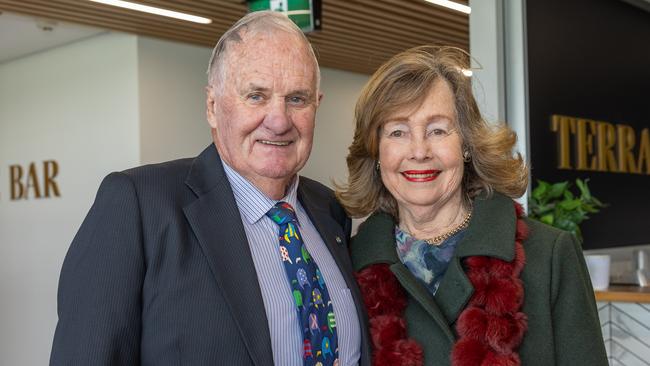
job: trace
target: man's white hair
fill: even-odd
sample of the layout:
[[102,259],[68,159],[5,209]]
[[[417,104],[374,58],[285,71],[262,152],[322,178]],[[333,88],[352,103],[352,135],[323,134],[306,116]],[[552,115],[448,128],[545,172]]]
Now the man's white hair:
[[[303,40],[313,58],[316,75],[316,87],[319,91],[320,79],[320,72],[317,59],[312,47],[307,38],[297,25],[285,15],[280,12],[268,11],[259,11],[250,13],[240,19],[223,34],[213,49],[207,72],[209,85],[213,85],[221,84],[225,80],[226,70],[224,63],[229,51],[229,43],[242,43],[242,31],[246,30],[247,38],[262,33],[269,33],[273,31],[283,31],[291,34],[295,34],[299,39]],[[218,89],[223,89],[220,85]]]

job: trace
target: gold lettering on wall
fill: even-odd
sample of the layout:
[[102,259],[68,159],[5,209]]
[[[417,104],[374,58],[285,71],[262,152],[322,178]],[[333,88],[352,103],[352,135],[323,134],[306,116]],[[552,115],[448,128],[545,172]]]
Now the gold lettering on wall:
[[635,130],[630,126],[622,124],[617,125],[617,134],[618,140],[617,144],[618,152],[619,172],[624,173],[638,173],[633,152],[632,150],[635,145]]
[[593,156],[594,152],[594,139],[597,129],[594,121],[582,119],[577,119],[577,137],[578,141],[577,146],[577,170],[595,170],[597,161],[595,156]]
[[618,168],[613,149],[616,143],[616,130],[613,124],[605,122],[598,122],[598,131],[597,135],[598,139],[598,153],[597,157],[598,163],[598,171],[606,172],[611,171],[617,171]]
[[636,132],[631,126],[623,124],[613,124],[608,122],[558,115],[552,115],[551,120],[551,131],[555,132],[557,137],[557,147],[558,169],[571,169],[589,171],[644,174],[650,175],[650,131],[647,127],[641,131],[638,153],[635,153],[636,139]]
[[48,160],[39,165],[33,161],[25,168],[17,164],[9,166],[10,178],[10,184],[11,200],[27,199],[31,197],[36,198],[48,198],[61,196],[58,184],[56,180],[59,169],[58,163],[54,160]]
[[58,174],[58,163],[53,160],[43,162],[44,170],[44,176],[45,196],[50,198],[50,192],[52,192],[56,197],[60,197],[60,192],[57,184],[55,179]]
[[34,193],[34,198],[41,198],[40,188],[39,188],[37,172],[34,162],[29,165],[29,172],[27,176],[26,184],[25,191],[24,189],[25,194],[24,198],[28,198],[28,194],[31,188]]
[[559,162],[558,169],[572,169],[570,162],[570,134],[575,134],[575,119],[556,115],[552,115],[552,121],[551,130],[558,134],[558,150]]
[[10,177],[11,195],[11,199],[14,200],[22,197],[23,195],[24,188],[21,182],[23,171],[21,166],[17,165],[11,165],[10,168]]
[[641,136],[641,140],[639,152],[638,164],[637,164],[639,171],[645,170],[645,174],[650,174],[650,133],[648,127],[642,130]]

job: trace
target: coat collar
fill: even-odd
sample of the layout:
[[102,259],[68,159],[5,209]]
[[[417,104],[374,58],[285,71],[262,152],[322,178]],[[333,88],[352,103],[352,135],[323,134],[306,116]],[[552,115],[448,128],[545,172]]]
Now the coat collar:
[[462,267],[462,259],[469,256],[487,256],[512,261],[514,257],[514,241],[516,226],[516,215],[511,199],[499,193],[495,192],[490,198],[485,193],[474,199],[474,212],[465,236],[459,244],[437,291],[434,302],[428,291],[409,271],[399,260],[395,248],[394,227],[396,223],[393,217],[384,213],[373,214],[360,227],[358,233],[352,241],[351,251],[355,272],[372,264],[385,263],[391,264],[391,268],[404,288],[436,321],[451,340],[454,340],[449,326],[454,323],[473,293],[473,288]]

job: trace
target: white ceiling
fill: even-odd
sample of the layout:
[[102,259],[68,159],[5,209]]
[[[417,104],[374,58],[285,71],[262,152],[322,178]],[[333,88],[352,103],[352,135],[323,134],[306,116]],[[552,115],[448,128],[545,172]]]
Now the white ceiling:
[[[26,55],[62,45],[105,32],[107,31],[103,29],[55,21],[40,19],[33,17],[4,12],[0,12],[0,63],[22,57]],[[52,30],[43,30],[43,28],[47,28]]]

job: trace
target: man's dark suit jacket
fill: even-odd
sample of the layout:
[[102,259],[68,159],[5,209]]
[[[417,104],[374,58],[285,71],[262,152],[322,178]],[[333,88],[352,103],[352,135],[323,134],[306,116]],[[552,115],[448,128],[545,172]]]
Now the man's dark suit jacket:
[[[267,320],[256,273],[238,208],[215,146],[211,145],[195,159],[185,159],[109,174],[102,183],[93,206],[72,243],[64,262],[59,283],[58,306],[59,321],[56,329],[50,363],[54,365],[150,365],[154,366],[179,365],[250,365],[265,366],[274,365]],[[340,268],[355,300],[362,330],[362,366],[370,365],[367,325],[358,289],[354,281],[347,246],[351,224],[329,189],[314,181],[301,177],[298,189],[298,197]]]

